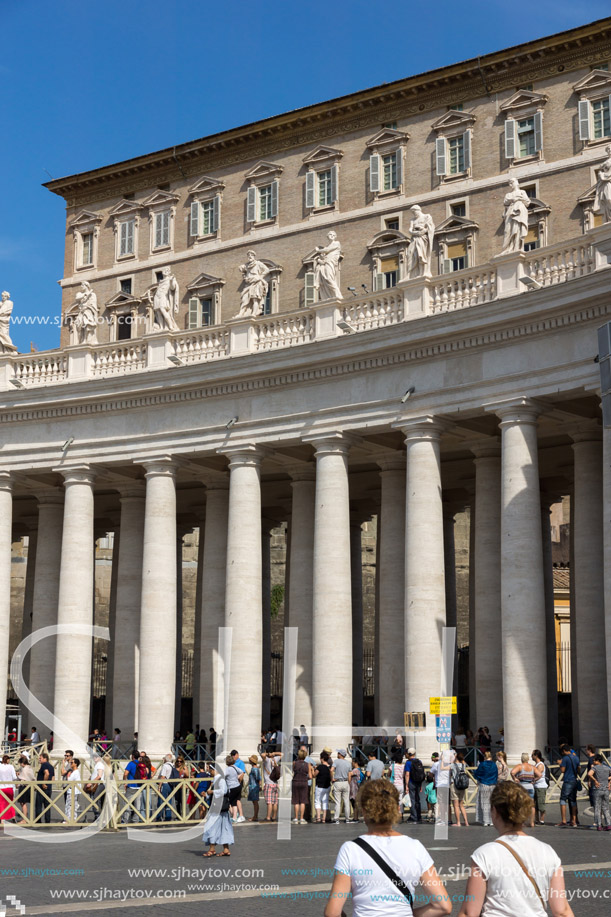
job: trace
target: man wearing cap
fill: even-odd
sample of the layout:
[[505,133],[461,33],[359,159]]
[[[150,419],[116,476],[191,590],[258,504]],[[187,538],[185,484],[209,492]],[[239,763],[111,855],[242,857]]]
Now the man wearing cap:
[[333,796],[335,808],[334,818],[335,824],[339,824],[341,811],[342,799],[343,801],[345,822],[350,823],[349,782],[348,777],[351,767],[349,763],[346,759],[347,755],[347,750],[343,748],[337,750],[338,758],[331,770],[331,774],[333,789]]
[[[409,792],[410,800],[410,815],[408,820],[411,822],[422,823],[421,804],[421,795],[422,781],[417,779],[425,771],[421,761],[415,757],[417,750],[413,747],[408,747],[406,754],[406,761],[404,767],[404,779],[406,792]],[[412,768],[414,768],[414,774],[412,774]]]

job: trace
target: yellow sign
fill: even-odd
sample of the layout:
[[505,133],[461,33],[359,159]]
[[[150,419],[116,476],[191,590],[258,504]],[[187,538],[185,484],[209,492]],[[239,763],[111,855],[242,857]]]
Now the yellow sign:
[[455,697],[430,697],[430,715],[448,715],[457,713],[457,698]]

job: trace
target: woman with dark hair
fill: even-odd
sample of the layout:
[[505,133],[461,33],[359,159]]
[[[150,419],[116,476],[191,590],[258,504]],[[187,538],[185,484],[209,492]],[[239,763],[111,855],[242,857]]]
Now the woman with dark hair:
[[532,799],[518,784],[510,782],[501,782],[494,790],[490,798],[492,821],[500,837],[481,846],[472,854],[472,867],[459,917],[483,917],[502,914],[506,917],[543,917],[549,907],[553,917],[573,917],[573,912],[567,900],[561,861],[551,846],[525,834],[522,827],[532,813]]
[[312,767],[306,760],[306,750],[303,746],[297,753],[297,759],[293,762],[292,797],[291,801],[294,808],[295,816],[292,823],[299,824],[306,824],[305,815],[305,809],[308,802],[308,780],[312,778]]
[[316,823],[321,823],[325,821],[329,806],[329,798],[331,782],[331,776],[330,757],[328,753],[323,750],[320,755],[320,763],[313,771],[313,776],[315,779],[315,803]]
[[[453,807],[457,826],[461,825],[461,814],[463,818],[465,827],[469,825],[465,805],[465,796],[468,786],[469,778],[465,763],[465,759],[463,753],[458,751],[455,760],[451,767],[450,797]],[[461,785],[466,782],[465,786]]]
[[335,875],[330,895],[324,913],[324,917],[341,917],[344,903],[351,897],[353,917],[405,917],[413,912],[414,893],[417,885],[419,899],[428,898],[428,903],[416,907],[417,917],[441,917],[451,913],[452,904],[428,851],[417,839],[398,833],[394,828],[399,819],[399,794],[393,784],[384,779],[366,781],[359,790],[358,802],[363,811],[367,833],[343,844],[339,851],[335,865]]

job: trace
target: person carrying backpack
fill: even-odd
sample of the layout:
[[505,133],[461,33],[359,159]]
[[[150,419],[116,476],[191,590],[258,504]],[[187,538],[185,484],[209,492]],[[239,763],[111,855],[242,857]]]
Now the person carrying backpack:
[[450,796],[452,803],[456,820],[456,826],[461,826],[460,816],[462,815],[464,821],[464,825],[468,826],[467,814],[464,801],[466,792],[469,786],[470,781],[466,768],[464,756],[461,752],[457,752],[455,761],[451,766],[451,773]]
[[422,787],[425,777],[424,765],[420,759],[416,757],[416,749],[412,747],[407,749],[404,771],[405,790],[409,793],[411,807],[409,821],[422,824],[421,801],[421,793]]
[[125,770],[123,779],[127,782],[125,790],[126,799],[128,806],[125,810],[123,817],[123,823],[137,822],[145,820],[144,803],[145,798],[142,785],[139,781],[146,779],[146,769],[140,761],[140,756],[137,750],[131,751],[131,760],[127,765]]

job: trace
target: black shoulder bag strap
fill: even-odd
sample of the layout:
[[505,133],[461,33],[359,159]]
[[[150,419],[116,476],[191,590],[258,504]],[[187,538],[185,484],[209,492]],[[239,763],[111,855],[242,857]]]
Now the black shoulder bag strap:
[[351,840],[371,857],[371,858],[391,881],[394,886],[405,896],[409,904],[413,909],[413,896],[406,884],[387,862],[366,842],[360,837]]

